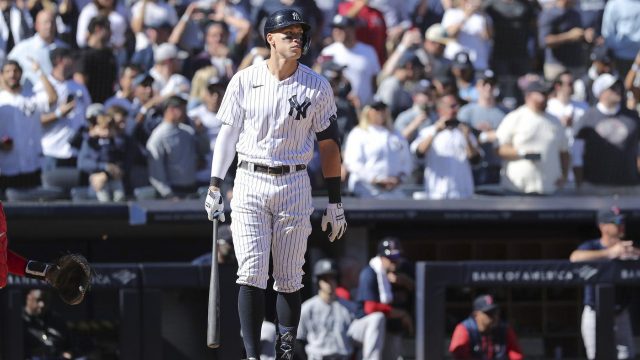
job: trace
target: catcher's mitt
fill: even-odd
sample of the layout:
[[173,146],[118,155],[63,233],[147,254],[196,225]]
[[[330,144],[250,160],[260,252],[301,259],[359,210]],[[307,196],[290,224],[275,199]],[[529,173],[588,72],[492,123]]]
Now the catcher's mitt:
[[82,302],[91,284],[91,279],[92,275],[90,266],[85,257],[79,254],[69,254],[61,257],[53,264],[52,269],[47,272],[46,276],[47,280],[58,292],[64,302],[71,305],[75,305]]

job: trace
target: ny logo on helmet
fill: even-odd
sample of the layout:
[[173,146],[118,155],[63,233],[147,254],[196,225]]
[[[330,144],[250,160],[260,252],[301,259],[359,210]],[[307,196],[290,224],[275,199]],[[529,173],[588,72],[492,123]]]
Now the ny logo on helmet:
[[289,111],[288,115],[293,117],[294,109],[297,113],[294,120],[299,120],[302,118],[306,118],[307,114],[307,110],[311,104],[310,100],[307,98],[305,98],[302,104],[299,104],[296,95],[292,95],[288,100],[291,107]]
[[297,21],[301,21],[301,19],[300,15],[296,12],[292,12],[292,16],[293,20]]

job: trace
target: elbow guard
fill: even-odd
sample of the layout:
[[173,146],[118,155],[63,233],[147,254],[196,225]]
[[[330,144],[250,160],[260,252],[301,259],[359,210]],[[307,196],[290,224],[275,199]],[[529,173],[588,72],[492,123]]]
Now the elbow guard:
[[339,147],[341,146],[340,141],[340,137],[339,130],[337,124],[335,120],[336,118],[334,114],[331,118],[330,125],[325,129],[320,132],[317,132],[316,135],[318,142],[325,140],[330,139],[334,140]]

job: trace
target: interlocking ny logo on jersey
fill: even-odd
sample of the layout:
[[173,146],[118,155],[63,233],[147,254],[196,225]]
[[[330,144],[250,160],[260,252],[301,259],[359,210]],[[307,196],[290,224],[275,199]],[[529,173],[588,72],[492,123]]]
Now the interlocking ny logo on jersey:
[[292,95],[288,100],[291,107],[289,111],[289,116],[293,116],[294,111],[294,109],[297,113],[295,117],[295,120],[299,120],[302,118],[306,118],[307,114],[306,115],[307,110],[311,104],[311,103],[308,98],[305,98],[302,104],[299,104],[296,95]]

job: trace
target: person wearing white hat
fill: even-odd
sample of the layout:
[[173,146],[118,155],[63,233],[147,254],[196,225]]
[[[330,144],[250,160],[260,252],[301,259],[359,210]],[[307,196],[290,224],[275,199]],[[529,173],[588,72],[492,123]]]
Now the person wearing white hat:
[[640,140],[640,131],[638,114],[622,106],[623,88],[621,81],[613,75],[605,73],[601,75],[593,82],[592,91],[594,96],[599,102],[588,110],[574,129],[575,141],[572,149],[574,173],[577,187],[582,187],[585,193],[620,194],[640,194],[640,176],[638,172],[638,144]]
[[182,62],[180,61],[187,58],[188,54],[184,51],[178,49],[176,45],[169,43],[163,43],[154,49],[154,60],[155,64],[149,72],[154,79],[154,90],[162,96],[168,96],[183,93],[188,94],[190,91],[191,83],[187,78],[179,73]]
[[448,37],[446,30],[439,22],[430,26],[426,31],[422,48],[417,50],[416,54],[425,66],[425,70],[427,74],[433,76],[445,74],[449,74],[451,67],[452,61],[444,57],[444,53],[446,46],[452,39]]

